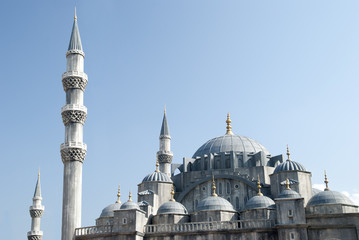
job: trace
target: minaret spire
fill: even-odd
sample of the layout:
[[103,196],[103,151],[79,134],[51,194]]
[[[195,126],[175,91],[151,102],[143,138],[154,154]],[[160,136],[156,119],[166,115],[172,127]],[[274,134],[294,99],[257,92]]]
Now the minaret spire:
[[159,150],[157,153],[157,157],[160,165],[160,172],[162,172],[166,174],[170,177],[171,177],[171,170],[170,168],[173,157],[173,154],[170,149],[170,143],[171,139],[168,125],[167,120],[166,107],[164,110],[164,114],[161,128],[160,137],[159,135],[160,145]]
[[63,87],[66,94],[66,105],[61,110],[62,119],[65,126],[65,139],[63,144],[61,144],[61,156],[64,166],[63,200],[62,221],[62,240],[74,240],[75,229],[81,227],[81,209],[82,187],[82,167],[87,151],[87,147],[83,140],[83,126],[86,120],[87,114],[87,109],[83,104],[84,91],[86,87],[88,80],[87,76],[84,72],[84,55],[77,22],[76,10],[68,50],[66,54],[67,62],[66,72],[62,76]]
[[44,207],[41,203],[42,199],[41,192],[40,176],[40,172],[39,171],[33,198],[33,204],[30,208],[30,215],[32,219],[31,229],[32,230],[27,233],[28,240],[41,240],[43,235],[43,233],[40,229],[40,220],[42,216],[44,211]]

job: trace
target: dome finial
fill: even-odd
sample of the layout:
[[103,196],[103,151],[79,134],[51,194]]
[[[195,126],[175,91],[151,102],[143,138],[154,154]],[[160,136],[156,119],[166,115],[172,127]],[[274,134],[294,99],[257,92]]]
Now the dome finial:
[[164,106],[164,114],[166,114],[166,103]]
[[286,190],[290,190],[290,184],[288,178],[286,178]]
[[171,198],[170,201],[175,201],[174,196],[175,192],[174,191],[174,186],[172,182],[171,194]]
[[227,128],[226,126],[227,130],[226,135],[233,135],[233,133],[231,129],[232,129],[231,124],[230,115],[228,111],[227,116],[226,124],[227,122]]
[[287,160],[291,161],[290,157],[290,153],[288,143],[287,145],[287,158],[288,156]]
[[75,9],[74,20],[77,20],[76,7],[75,5]]
[[159,163],[158,156],[157,154],[156,167],[156,172],[160,172],[159,169]]
[[121,203],[120,198],[120,185],[119,183],[118,188],[117,199],[116,203]]
[[129,195],[129,197],[128,202],[132,202],[132,195],[130,190]]
[[216,191],[216,189],[214,177],[213,175],[212,184],[212,196],[218,196],[216,193],[215,189]]
[[324,191],[329,191],[330,190],[328,186],[328,182],[329,184],[327,177],[326,170],[324,171],[325,175],[325,179],[324,183],[326,184],[326,189],[325,187]]
[[263,194],[261,192],[261,188],[259,174],[258,176],[257,185],[258,189],[258,193],[257,196],[263,196]]

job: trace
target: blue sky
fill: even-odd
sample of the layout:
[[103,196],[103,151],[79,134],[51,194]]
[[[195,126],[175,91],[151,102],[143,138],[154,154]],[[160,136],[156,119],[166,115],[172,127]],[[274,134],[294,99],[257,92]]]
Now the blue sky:
[[331,189],[346,192],[354,198],[359,195],[357,152],[359,144],[358,82],[359,50],[359,1],[306,0],[296,1],[193,0],[171,1],[158,0],[144,1],[134,0],[36,1],[4,1],[0,2],[1,52],[2,116],[0,120],[1,135],[3,196],[1,200],[0,217],[3,239],[22,239],[30,229],[30,217],[28,211],[36,182],[37,170],[41,167],[43,202],[45,210],[41,228],[46,239],[60,239],[63,166],[58,148],[65,138],[60,109],[65,103],[65,94],[62,88],[61,76],[66,66],[65,56],[71,31],[75,3],[77,7],[79,28],[85,53],[85,71],[90,78],[85,94],[88,117],[84,130],[88,151],[83,170],[83,226],[92,226],[104,207],[116,201],[117,184],[121,184],[123,202],[127,200],[128,191],[136,192],[138,184],[145,175],[153,171],[164,105],[167,109],[175,163],[181,163],[183,157],[189,157],[207,140],[225,133],[226,114],[230,111],[234,133],[254,138],[266,147],[273,155],[284,154],[287,142],[290,146],[292,159],[301,163],[312,173],[313,184],[323,184],[323,170],[327,170]]

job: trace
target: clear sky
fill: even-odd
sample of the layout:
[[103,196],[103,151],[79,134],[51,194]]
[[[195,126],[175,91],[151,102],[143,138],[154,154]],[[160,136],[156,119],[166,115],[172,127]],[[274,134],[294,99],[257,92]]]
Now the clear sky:
[[65,103],[65,94],[62,87],[61,76],[66,66],[65,56],[73,22],[74,6],[77,5],[78,22],[85,55],[85,71],[90,78],[85,93],[85,104],[88,109],[88,118],[84,128],[84,140],[89,147],[83,169],[83,226],[94,225],[103,208],[116,201],[117,184],[122,184],[122,202],[127,201],[128,191],[137,192],[137,185],[144,176],[155,169],[155,161],[164,105],[167,109],[175,163],[181,163],[183,157],[189,157],[207,140],[225,133],[226,113],[231,112],[233,132],[256,139],[274,155],[284,154],[287,142],[290,146],[292,159],[301,163],[312,173],[313,184],[323,184],[323,170],[327,170],[331,189],[348,193],[355,200],[359,200],[358,173],[359,120],[359,71],[359,2],[355,0],[261,0],[257,1],[233,0],[183,0],[179,1],[157,0],[85,0],[0,1],[1,96],[0,140],[2,173],[2,196],[0,200],[0,223],[3,239],[25,239],[31,220],[28,209],[31,204],[38,168],[41,167],[42,192],[45,211],[41,224],[45,239],[60,239],[61,221],[63,164],[60,157],[59,146],[64,140],[64,130],[60,110]]

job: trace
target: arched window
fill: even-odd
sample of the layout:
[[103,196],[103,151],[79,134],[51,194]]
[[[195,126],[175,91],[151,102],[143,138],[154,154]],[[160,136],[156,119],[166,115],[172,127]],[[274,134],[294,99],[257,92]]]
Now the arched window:
[[231,193],[231,186],[229,182],[227,182],[226,185],[226,193],[229,194]]
[[236,197],[235,201],[235,205],[237,210],[239,209],[239,197]]
[[218,193],[220,194],[224,193],[222,191],[222,183],[219,183],[218,188]]
[[204,159],[204,170],[208,170],[208,159],[206,156]]

